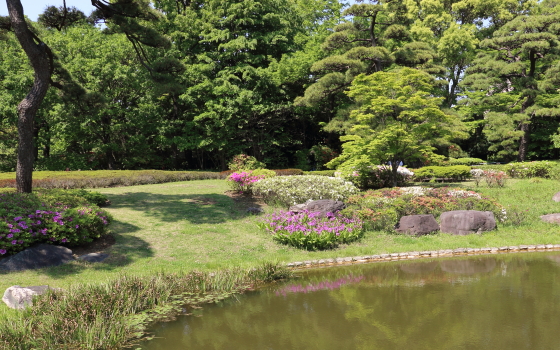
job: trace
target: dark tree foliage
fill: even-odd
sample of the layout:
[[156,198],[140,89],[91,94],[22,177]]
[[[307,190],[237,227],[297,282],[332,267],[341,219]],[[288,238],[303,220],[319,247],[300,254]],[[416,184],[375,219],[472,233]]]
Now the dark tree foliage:
[[60,31],[65,28],[73,25],[80,22],[86,21],[87,18],[83,12],[73,7],[68,8],[64,6],[58,8],[54,6],[48,6],[43,13],[38,16],[38,22],[47,28],[51,28]]
[[547,124],[532,122],[540,118],[558,118],[560,114],[557,92],[559,80],[558,70],[560,27],[560,5],[553,1],[542,3],[532,14],[519,16],[507,23],[494,33],[493,37],[485,40],[480,44],[484,49],[478,55],[472,67],[467,71],[468,75],[464,82],[471,90],[480,92],[473,102],[484,106],[486,121],[485,133],[492,144],[489,149],[503,159],[511,158],[516,156],[518,161],[525,161],[528,156],[531,132],[537,131],[532,126],[536,127]]

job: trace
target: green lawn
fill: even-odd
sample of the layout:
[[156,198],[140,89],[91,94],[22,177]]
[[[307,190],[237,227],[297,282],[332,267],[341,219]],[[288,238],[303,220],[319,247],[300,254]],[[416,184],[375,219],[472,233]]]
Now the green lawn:
[[[560,189],[557,181],[543,180],[536,182],[529,180],[510,180],[505,188],[477,188],[481,192],[495,198],[510,210],[515,206],[520,213],[529,209],[527,222],[519,226],[500,226],[498,230],[481,235],[453,236],[442,234],[414,238],[377,232],[368,232],[361,241],[329,251],[308,252],[277,244],[266,234],[256,227],[258,217],[245,213],[246,205],[259,205],[237,201],[224,194],[229,188],[224,180],[203,180],[152,185],[97,189],[108,196],[113,204],[106,209],[116,218],[111,227],[117,243],[108,250],[112,257],[103,263],[91,264],[77,262],[58,267],[15,273],[1,274],[0,291],[12,285],[48,285],[64,288],[77,283],[106,281],[121,275],[144,275],[162,271],[214,270],[232,267],[252,267],[263,261],[273,261],[285,262],[397,252],[526,244],[560,244],[560,226],[540,222],[538,217],[543,214],[560,212],[560,204],[551,200],[552,195]],[[471,183],[463,183],[466,187],[475,186]],[[269,213],[273,208],[263,207]]]

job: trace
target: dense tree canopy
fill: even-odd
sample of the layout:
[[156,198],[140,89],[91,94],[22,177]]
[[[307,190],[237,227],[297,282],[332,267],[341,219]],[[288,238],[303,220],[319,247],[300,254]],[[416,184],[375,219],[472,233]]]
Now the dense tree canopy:
[[[560,72],[558,0],[543,1],[527,0],[368,0],[346,5],[336,0],[153,0],[123,0],[112,2],[92,0],[97,10],[87,15],[73,8],[48,6],[37,22],[22,21],[37,46],[49,48],[44,57],[50,68],[44,98],[33,113],[33,119],[23,134],[17,129],[18,105],[33,87],[35,74],[8,18],[0,18],[0,168],[5,171],[16,169],[17,144],[30,152],[34,169],[130,169],[147,168],[170,169],[224,169],[235,154],[245,153],[265,162],[268,167],[312,167],[310,150],[318,147],[343,152],[335,163],[340,165],[360,154],[371,163],[410,159],[420,162],[448,157],[447,146],[467,129],[471,137],[459,142],[465,154],[497,160],[559,157],[560,131],[558,78]],[[391,141],[408,139],[406,153]],[[411,77],[422,83],[422,89],[409,84]],[[16,135],[33,141],[17,143]],[[433,125],[438,132],[421,134]]]

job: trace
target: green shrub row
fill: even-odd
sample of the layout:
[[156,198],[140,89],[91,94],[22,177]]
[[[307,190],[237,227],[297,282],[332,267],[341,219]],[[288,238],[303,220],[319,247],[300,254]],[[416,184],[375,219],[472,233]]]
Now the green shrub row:
[[[117,172],[112,176],[101,177],[95,176],[90,176],[89,171],[82,175],[77,172],[73,172],[72,177],[64,176],[64,174],[56,175],[52,177],[42,178],[37,178],[33,180],[33,188],[44,188],[51,189],[55,188],[64,189],[89,188],[101,188],[139,185],[183,181],[213,179],[224,179],[226,176],[216,172],[177,172],[155,171],[128,171],[121,174]],[[15,188],[16,184],[15,179],[4,179],[0,180],[0,187],[8,187]]]
[[551,172],[554,166],[552,162],[546,161],[536,161],[532,162],[513,162],[509,163],[504,166],[504,170],[507,174],[509,176],[513,178],[530,178],[535,177],[548,178],[551,176]]
[[458,165],[454,166],[429,166],[414,170],[414,178],[418,181],[425,181],[430,180],[434,178],[445,180],[458,181],[467,179],[471,177],[470,167],[465,165]]
[[452,166],[457,165],[469,165],[467,166],[483,164],[487,163],[483,160],[479,158],[451,158],[448,160],[448,164]]
[[335,175],[335,170],[322,170],[320,171],[304,171],[303,174],[306,175],[317,175],[321,176],[334,177]]

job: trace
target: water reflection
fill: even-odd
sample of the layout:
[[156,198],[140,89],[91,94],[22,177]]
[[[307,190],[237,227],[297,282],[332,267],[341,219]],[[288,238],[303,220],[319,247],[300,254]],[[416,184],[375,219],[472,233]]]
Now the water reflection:
[[532,254],[526,254],[425,261],[412,261],[357,265],[304,271],[300,279],[288,281],[202,309],[200,317],[182,316],[176,322],[158,326],[155,330],[156,340],[142,344],[142,349],[280,349],[473,349],[503,350],[518,349],[558,349],[557,333],[560,323],[560,255]]
[[493,258],[477,258],[479,259],[459,260],[445,260],[440,263],[441,269],[446,272],[456,274],[471,275],[481,273],[486,273],[490,272],[496,268],[496,260]]
[[345,285],[359,282],[364,279],[364,276],[355,277],[351,275],[349,275],[333,281],[326,280],[318,282],[305,285],[301,284],[293,284],[285,286],[280,289],[276,291],[276,295],[280,295],[285,296],[289,293],[306,293],[315,292],[321,290],[331,290],[338,289]]

